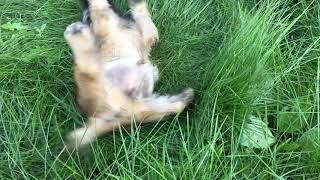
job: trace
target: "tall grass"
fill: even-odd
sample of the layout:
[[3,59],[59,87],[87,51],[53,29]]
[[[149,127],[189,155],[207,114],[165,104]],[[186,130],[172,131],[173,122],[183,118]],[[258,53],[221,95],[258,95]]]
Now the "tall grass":
[[[74,99],[74,83],[72,77],[72,63],[70,51],[63,39],[63,31],[68,24],[79,20],[81,14],[79,2],[71,0],[64,1],[60,0],[18,1],[5,0],[0,3],[0,178],[33,179],[55,178],[60,179],[70,178],[75,179],[89,178],[106,179],[258,179],[318,179],[320,175],[319,149],[320,137],[319,125],[320,53],[319,49],[320,31],[320,3],[316,1],[253,1],[245,0],[233,1],[149,0],[148,3],[160,32],[160,41],[152,53],[152,59],[159,67],[162,75],[156,91],[171,93],[188,86],[195,88],[197,97],[194,105],[185,112],[175,117],[156,124],[138,125],[133,123],[131,128],[108,134],[83,153],[65,152],[63,148],[65,134],[85,121],[80,114]],[[250,114],[260,118],[268,124],[277,142],[268,149],[251,149],[240,145],[239,136]],[[116,1],[124,12],[128,10],[125,1]],[[8,23],[15,26],[16,30],[8,28]]]

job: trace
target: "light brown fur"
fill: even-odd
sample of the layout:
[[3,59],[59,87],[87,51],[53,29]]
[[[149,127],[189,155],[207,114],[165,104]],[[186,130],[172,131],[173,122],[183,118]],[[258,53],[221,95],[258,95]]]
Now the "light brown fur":
[[[152,47],[159,38],[157,29],[152,21],[145,2],[136,2],[133,0],[129,0],[135,22],[130,22],[126,21],[117,15],[110,7],[108,1],[104,0],[89,0],[92,25],[88,26],[79,22],[70,25],[65,32],[65,38],[73,51],[75,62],[75,68],[74,75],[78,90],[78,102],[82,110],[88,118],[88,122],[86,126],[72,132],[68,135],[69,147],[76,148],[92,143],[98,136],[111,131],[119,127],[119,125],[130,125],[133,118],[137,122],[152,122],[160,120],[162,117],[175,114],[181,112],[193,100],[193,90],[190,88],[179,94],[171,96],[158,96],[153,93],[153,87],[158,78],[157,71],[153,66],[149,58],[149,54]],[[123,79],[112,74],[120,72],[122,69],[126,70],[132,71],[132,74],[124,75]],[[134,95],[128,94],[125,90],[130,89],[133,85]],[[145,72],[145,76],[139,76],[140,71]],[[140,90],[137,84],[143,82]],[[134,64],[127,67],[126,64]],[[115,82],[121,83],[118,86]],[[108,75],[107,70],[112,76]]]

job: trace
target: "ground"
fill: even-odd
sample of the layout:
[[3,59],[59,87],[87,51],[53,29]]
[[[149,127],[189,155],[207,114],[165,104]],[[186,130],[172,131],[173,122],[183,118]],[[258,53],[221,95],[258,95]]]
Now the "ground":
[[[108,134],[82,153],[64,151],[64,137],[71,130],[82,125],[85,120],[80,113],[75,101],[75,92],[72,74],[72,59],[70,50],[63,38],[64,29],[71,23],[79,20],[81,15],[80,4],[77,0],[1,0],[0,5],[0,158],[0,179],[10,178],[19,179],[26,178],[41,179],[54,177],[58,179],[108,178],[113,179],[307,179],[320,179],[320,169],[319,93],[320,77],[320,2],[305,0],[270,1],[246,0],[233,1],[227,0],[147,0],[148,4],[152,12],[153,18],[160,31],[160,41],[152,53],[152,60],[159,66],[161,77],[156,91],[174,93],[186,87],[193,87],[196,92],[196,100],[190,108],[181,114],[156,124],[138,125],[133,123],[131,128]],[[265,122],[275,138],[275,143],[264,149],[241,146],[240,136],[252,116]],[[127,9],[125,0],[115,1],[125,13]]]

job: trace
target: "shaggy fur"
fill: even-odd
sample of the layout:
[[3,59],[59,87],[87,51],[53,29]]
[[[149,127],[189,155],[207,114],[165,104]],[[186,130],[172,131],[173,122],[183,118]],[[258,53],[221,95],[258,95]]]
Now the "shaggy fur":
[[131,18],[124,18],[117,13],[112,5],[106,0],[89,0],[84,2],[84,10],[83,21],[74,23],[68,26],[64,34],[66,40],[73,51],[75,66],[74,74],[78,90],[78,102],[82,110],[88,118],[87,126],[76,130],[68,134],[69,148],[78,148],[91,143],[100,135],[111,131],[119,127],[119,125],[130,125],[133,118],[137,122],[152,122],[159,121],[162,117],[175,114],[183,111],[188,104],[193,100],[193,90],[190,88],[177,95],[159,96],[154,93],[154,85],[158,79],[159,74],[157,69],[151,62],[149,58],[149,54],[152,47],[159,38],[157,29],[151,19],[146,3],[141,0],[128,0],[131,10]]

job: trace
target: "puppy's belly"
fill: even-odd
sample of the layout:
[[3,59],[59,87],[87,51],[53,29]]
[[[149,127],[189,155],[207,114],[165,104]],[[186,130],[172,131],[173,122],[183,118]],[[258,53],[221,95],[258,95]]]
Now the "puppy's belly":
[[120,59],[104,64],[104,67],[103,67],[106,78],[111,81],[114,86],[116,86],[128,96],[132,98],[137,99],[146,98],[152,95],[153,90],[154,86],[154,80],[155,68],[150,64],[140,64],[136,61],[124,59]]

